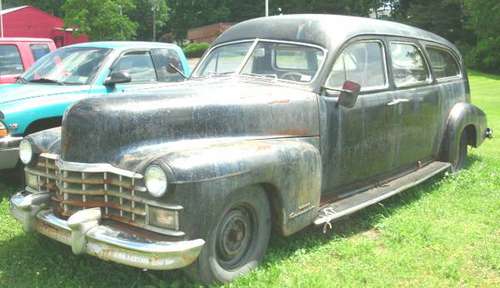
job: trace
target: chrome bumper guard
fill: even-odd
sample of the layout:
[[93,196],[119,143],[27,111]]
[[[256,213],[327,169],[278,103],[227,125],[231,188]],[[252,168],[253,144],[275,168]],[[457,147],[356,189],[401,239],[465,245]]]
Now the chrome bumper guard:
[[6,169],[10,169],[15,168],[19,160],[19,144],[23,138],[21,137],[15,137],[7,136],[0,139],[0,170]]
[[167,270],[185,267],[196,260],[205,242],[201,239],[172,242],[153,242],[138,237],[128,232],[104,225],[100,225],[101,210],[96,208],[81,210],[74,214],[67,220],[60,219],[52,213],[52,210],[47,208],[50,197],[50,193],[23,194],[22,192],[13,196],[10,201],[11,214],[21,223],[25,232],[35,231],[72,247],[72,251],[76,254],[88,254],[104,260],[144,269],[159,270]]

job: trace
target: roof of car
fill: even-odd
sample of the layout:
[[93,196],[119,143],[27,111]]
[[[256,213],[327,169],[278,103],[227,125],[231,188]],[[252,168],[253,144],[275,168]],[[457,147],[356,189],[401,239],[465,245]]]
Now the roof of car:
[[176,45],[167,43],[153,42],[131,41],[104,41],[102,42],[91,42],[81,43],[73,45],[66,47],[88,47],[101,48],[118,49],[151,48],[163,48],[176,47]]
[[38,38],[20,37],[2,37],[4,38],[0,38],[0,43],[3,42],[53,42],[53,40],[48,38]]
[[268,39],[275,39],[300,42],[306,42],[319,45],[328,48],[332,48],[336,47],[352,37],[363,35],[385,35],[415,38],[434,42],[448,46],[456,49],[452,43],[445,39],[433,33],[415,27],[395,22],[361,17],[334,15],[302,14],[295,14],[289,15],[266,17],[258,18],[242,22],[233,26],[221,35],[213,44],[219,44],[224,42],[255,38]]

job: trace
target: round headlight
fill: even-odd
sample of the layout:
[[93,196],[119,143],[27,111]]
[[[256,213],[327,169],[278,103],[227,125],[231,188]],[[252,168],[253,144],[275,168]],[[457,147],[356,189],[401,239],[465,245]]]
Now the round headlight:
[[32,161],[33,157],[33,151],[31,143],[27,140],[25,139],[21,141],[19,147],[19,156],[23,164],[27,165],[28,164]]
[[146,187],[150,194],[155,197],[160,197],[164,195],[167,189],[168,182],[166,173],[164,171],[160,166],[156,165],[151,165],[146,169],[144,178]]

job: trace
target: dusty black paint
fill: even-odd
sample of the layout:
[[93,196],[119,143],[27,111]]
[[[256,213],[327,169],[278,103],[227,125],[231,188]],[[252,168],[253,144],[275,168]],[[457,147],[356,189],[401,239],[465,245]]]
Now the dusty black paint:
[[[39,151],[60,154],[63,161],[90,163],[109,163],[120,168],[142,173],[148,164],[157,163],[169,170],[171,187],[162,202],[184,206],[180,220],[187,237],[205,237],[212,224],[215,211],[222,206],[227,195],[250,185],[263,185],[276,208],[274,215],[284,235],[288,235],[309,225],[317,215],[321,199],[337,199],[364,187],[395,176],[433,160],[453,161],[454,144],[465,127],[474,127],[476,137],[473,145],[479,146],[485,137],[486,121],[484,113],[470,103],[470,90],[461,58],[455,47],[439,36],[407,26],[389,22],[350,17],[301,15],[252,20],[235,26],[221,36],[214,45],[236,40],[260,38],[312,43],[327,48],[326,61],[317,79],[309,85],[298,85],[253,77],[217,77],[205,79],[195,79],[160,90],[152,90],[142,95],[129,95],[83,100],[68,110],[63,121],[62,139],[57,129],[31,136]],[[337,106],[337,97],[318,94],[339,52],[348,44],[362,39],[377,40],[386,45],[393,39],[415,43],[423,50],[429,43],[447,48],[456,55],[464,71],[464,76],[439,82],[433,78],[423,86],[396,89],[392,81],[381,91],[362,93],[352,110]],[[401,106],[386,106],[393,99],[408,99]]]

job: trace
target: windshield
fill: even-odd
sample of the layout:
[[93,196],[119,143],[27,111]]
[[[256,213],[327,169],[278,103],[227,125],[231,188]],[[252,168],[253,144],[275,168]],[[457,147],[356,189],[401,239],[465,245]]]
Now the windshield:
[[268,41],[259,41],[256,46],[254,42],[245,42],[226,45],[215,48],[210,53],[203,61],[193,75],[196,77],[205,77],[236,73],[244,75],[251,75],[305,83],[311,82],[319,70],[323,61],[325,55],[322,49],[310,46]]
[[81,85],[89,83],[97,72],[110,49],[98,48],[73,47],[61,49],[45,56],[23,75],[23,80],[30,82],[68,84]]

